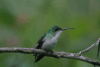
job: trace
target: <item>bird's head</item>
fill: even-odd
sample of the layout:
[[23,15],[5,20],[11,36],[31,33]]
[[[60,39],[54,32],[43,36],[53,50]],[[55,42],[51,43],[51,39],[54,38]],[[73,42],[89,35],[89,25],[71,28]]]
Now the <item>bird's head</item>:
[[68,29],[75,29],[73,28],[60,28],[59,26],[55,25],[51,27],[48,32],[61,32]]

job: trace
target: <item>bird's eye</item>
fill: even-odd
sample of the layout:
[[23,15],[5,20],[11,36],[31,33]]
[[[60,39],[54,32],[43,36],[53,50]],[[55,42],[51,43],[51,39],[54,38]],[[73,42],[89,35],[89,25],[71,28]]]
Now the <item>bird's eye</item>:
[[58,29],[55,29],[56,32]]

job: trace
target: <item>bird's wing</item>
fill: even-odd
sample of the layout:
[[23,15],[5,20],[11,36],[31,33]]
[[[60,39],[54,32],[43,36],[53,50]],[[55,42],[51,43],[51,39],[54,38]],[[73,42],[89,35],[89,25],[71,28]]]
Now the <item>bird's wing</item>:
[[46,37],[46,33],[43,35],[42,36],[38,41],[37,43],[33,48],[39,49],[40,48],[41,48],[42,45],[45,40],[44,39],[45,35]]
[[[38,41],[37,43],[33,48],[37,49],[41,48],[42,45],[44,41],[44,37],[46,36],[46,33],[43,35],[42,36]],[[36,62],[43,58],[45,56],[41,54],[33,54],[34,57],[35,55],[35,62]]]

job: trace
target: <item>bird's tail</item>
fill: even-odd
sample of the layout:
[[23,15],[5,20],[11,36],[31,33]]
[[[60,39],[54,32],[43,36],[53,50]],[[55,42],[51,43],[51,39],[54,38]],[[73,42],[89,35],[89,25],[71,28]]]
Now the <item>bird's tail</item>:
[[35,56],[35,62],[33,63],[35,63],[42,59],[44,56],[43,54],[39,55],[37,57],[37,60]]

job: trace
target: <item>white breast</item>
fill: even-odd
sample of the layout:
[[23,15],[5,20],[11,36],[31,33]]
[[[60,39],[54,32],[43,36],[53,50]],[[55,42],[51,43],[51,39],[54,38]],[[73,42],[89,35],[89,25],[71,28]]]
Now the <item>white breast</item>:
[[52,35],[51,34],[47,35],[52,38],[51,39],[46,36],[44,39],[45,40],[42,46],[42,49],[46,49],[50,50],[56,47],[58,40],[59,37],[62,31],[55,32],[58,33],[53,37],[51,37]]

